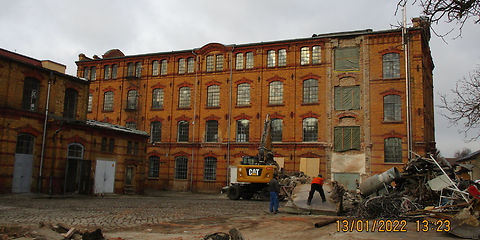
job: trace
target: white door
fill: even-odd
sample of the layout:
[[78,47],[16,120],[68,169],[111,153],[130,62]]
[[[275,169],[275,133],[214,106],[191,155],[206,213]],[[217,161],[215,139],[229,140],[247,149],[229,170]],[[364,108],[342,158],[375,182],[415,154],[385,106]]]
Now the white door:
[[95,193],[113,193],[114,191],[115,173],[115,161],[101,160],[97,160],[96,164],[95,177]]
[[33,154],[15,154],[15,160],[13,177],[12,184],[12,193],[19,193],[30,192],[31,181],[32,175]]

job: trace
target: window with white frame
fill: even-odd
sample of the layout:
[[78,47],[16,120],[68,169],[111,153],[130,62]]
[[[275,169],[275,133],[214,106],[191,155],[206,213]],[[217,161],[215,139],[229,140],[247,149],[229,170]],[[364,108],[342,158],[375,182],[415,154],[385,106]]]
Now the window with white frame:
[[275,50],[270,50],[268,51],[267,52],[267,67],[275,67],[275,63],[276,57]]
[[303,82],[303,103],[317,103],[318,101],[318,80],[314,79],[308,79]]
[[316,118],[305,118],[303,121],[303,142],[314,142],[318,141],[318,119]]
[[104,93],[104,97],[103,108],[104,111],[113,111],[114,99],[114,93],[112,91],[108,91]]
[[193,57],[189,57],[187,60],[187,73],[193,73],[195,70],[195,61]]
[[217,142],[218,140],[218,121],[214,120],[208,120],[206,123],[206,134],[205,141],[208,142]]
[[274,142],[280,142],[282,141],[283,133],[283,120],[281,119],[272,119],[271,122],[271,140]]
[[188,179],[187,178],[188,172],[188,159],[185,157],[181,156],[175,158],[175,179],[184,180]]
[[400,78],[400,54],[396,53],[388,53],[383,55],[383,78],[386,79],[396,78]]
[[105,65],[104,68],[104,79],[106,80],[110,79],[111,68],[110,65]]
[[129,110],[133,110],[137,109],[137,91],[135,90],[129,90],[127,94],[127,109]]
[[246,83],[241,83],[243,84],[239,84],[237,88],[237,106],[241,106],[250,105],[250,84]]
[[87,67],[84,67],[83,76],[83,78],[88,80],[90,77],[89,69],[91,68]]
[[245,68],[248,69],[252,69],[254,67],[254,63],[253,52],[247,52],[246,55],[246,64]]
[[236,141],[239,142],[248,142],[249,140],[249,120],[245,119],[240,119],[242,120],[237,120],[237,124]]
[[217,159],[214,157],[206,157],[204,163],[204,180],[207,181],[211,181],[216,180],[216,179]]
[[150,155],[149,160],[148,177],[151,178],[155,178],[159,177],[159,166],[160,158],[157,156],[151,156]]
[[286,49],[281,49],[279,50],[278,51],[278,66],[286,66],[287,60],[287,56]]
[[309,47],[302,47],[301,50],[301,65],[306,65],[310,64],[310,52]]
[[320,64],[321,62],[321,47],[319,46],[313,46],[312,49],[312,64]]
[[206,57],[206,71],[209,72],[213,72],[214,70],[214,56],[212,55],[210,55]]
[[131,63],[131,62],[127,64],[127,77],[133,77],[135,72],[133,71],[135,70],[134,67],[134,63]]
[[152,97],[152,109],[161,109],[163,108],[164,96],[164,90],[161,88],[157,88],[153,90]]
[[189,87],[181,87],[179,90],[179,108],[186,108],[190,107],[190,105],[191,91]]
[[159,72],[159,62],[158,60],[154,60],[152,63],[152,76],[158,76]]
[[87,112],[92,112],[93,96],[90,92],[88,98]]
[[219,107],[220,105],[220,86],[216,85],[212,85],[207,88],[207,107]]
[[126,122],[126,123],[125,127],[128,128],[133,129],[137,129],[137,125],[136,122],[132,121],[130,122]]
[[188,142],[189,138],[189,122],[187,121],[180,121],[178,122],[177,131],[177,142]]
[[160,74],[162,75],[166,75],[167,74],[167,70],[168,64],[167,60],[163,59],[165,60],[161,60]]
[[151,143],[157,142],[161,142],[161,126],[162,126],[161,122],[157,121],[153,121],[152,123],[151,121],[151,135],[150,137]]
[[280,81],[274,81],[269,84],[269,104],[283,104],[283,83]]
[[140,62],[136,62],[135,67],[135,77],[139,77],[137,78],[141,77],[142,67],[142,63]]
[[384,162],[397,163],[401,163],[402,161],[402,139],[400,138],[393,137],[391,138],[386,138],[384,141]]
[[223,71],[223,62],[224,56],[222,55],[216,55],[216,62],[215,71]]
[[185,72],[185,60],[184,58],[180,58],[179,60],[178,58],[178,74],[184,74]]
[[236,56],[236,62],[235,69],[238,70],[242,70],[244,66],[244,57],[243,53],[237,53]]
[[112,66],[111,79],[116,79],[117,77],[118,66],[117,64],[113,64]]
[[383,97],[384,105],[384,121],[401,121],[401,97],[398,95],[387,95]]

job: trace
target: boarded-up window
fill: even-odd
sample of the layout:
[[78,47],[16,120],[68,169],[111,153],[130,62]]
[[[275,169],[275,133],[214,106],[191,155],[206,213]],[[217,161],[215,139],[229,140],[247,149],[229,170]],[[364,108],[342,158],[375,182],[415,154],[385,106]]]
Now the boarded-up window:
[[338,152],[352,150],[360,150],[360,127],[358,126],[349,126],[347,127],[335,127],[334,130],[334,151]]
[[388,138],[384,140],[384,161],[387,162],[402,162],[402,142],[401,138]]
[[359,71],[359,56],[360,52],[359,51],[359,47],[346,47],[344,48],[336,48],[335,51],[335,71]]
[[335,94],[335,110],[343,110],[360,109],[360,87],[358,86],[338,86],[334,88]]

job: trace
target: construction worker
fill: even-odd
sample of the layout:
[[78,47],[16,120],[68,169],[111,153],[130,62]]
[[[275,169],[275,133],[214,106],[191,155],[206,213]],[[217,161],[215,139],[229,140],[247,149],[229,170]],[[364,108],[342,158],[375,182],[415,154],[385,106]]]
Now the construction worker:
[[280,186],[277,179],[279,175],[275,174],[274,174],[272,179],[270,180],[268,188],[269,188],[270,196],[270,209],[269,207],[270,212],[275,214],[278,213],[279,203],[278,195],[280,191]]
[[320,193],[322,200],[322,202],[325,202],[326,200],[324,192],[323,187],[324,180],[322,175],[320,173],[317,178],[316,176],[312,181],[311,184],[311,189],[309,193],[309,196],[307,201],[307,205],[310,205],[314,195],[315,191],[318,191]]

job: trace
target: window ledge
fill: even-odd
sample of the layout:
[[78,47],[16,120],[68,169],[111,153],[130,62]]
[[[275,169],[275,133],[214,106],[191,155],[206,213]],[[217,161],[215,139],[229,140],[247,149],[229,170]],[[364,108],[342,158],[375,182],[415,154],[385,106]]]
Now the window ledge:
[[202,181],[212,183],[213,181],[213,183],[217,181],[215,180],[204,180]]
[[157,177],[149,177],[146,179],[151,180],[158,180],[161,178]]
[[163,106],[162,108],[151,108],[151,111],[163,111],[164,110]]
[[392,78],[383,78],[382,76],[382,80],[386,81],[393,80],[399,81],[397,80],[402,80],[405,79],[400,77]]
[[252,106],[249,104],[247,105],[237,105],[234,107],[239,108],[248,108]]
[[403,124],[403,121],[384,121],[386,120],[382,121],[383,124]]
[[128,112],[133,112],[139,110],[136,108],[125,108],[125,111]]
[[401,162],[383,162],[385,164],[398,165],[402,165],[405,163]]
[[218,106],[206,106],[206,109],[219,109],[222,107]]
[[319,103],[317,102],[314,102],[310,103],[303,103],[300,105],[304,106],[315,105],[319,105]]
[[285,104],[283,103],[281,104],[269,104],[266,106],[271,107],[278,107],[285,106]]
[[110,113],[114,112],[114,110],[102,110],[102,113]]
[[191,110],[191,107],[178,107],[177,110]]

